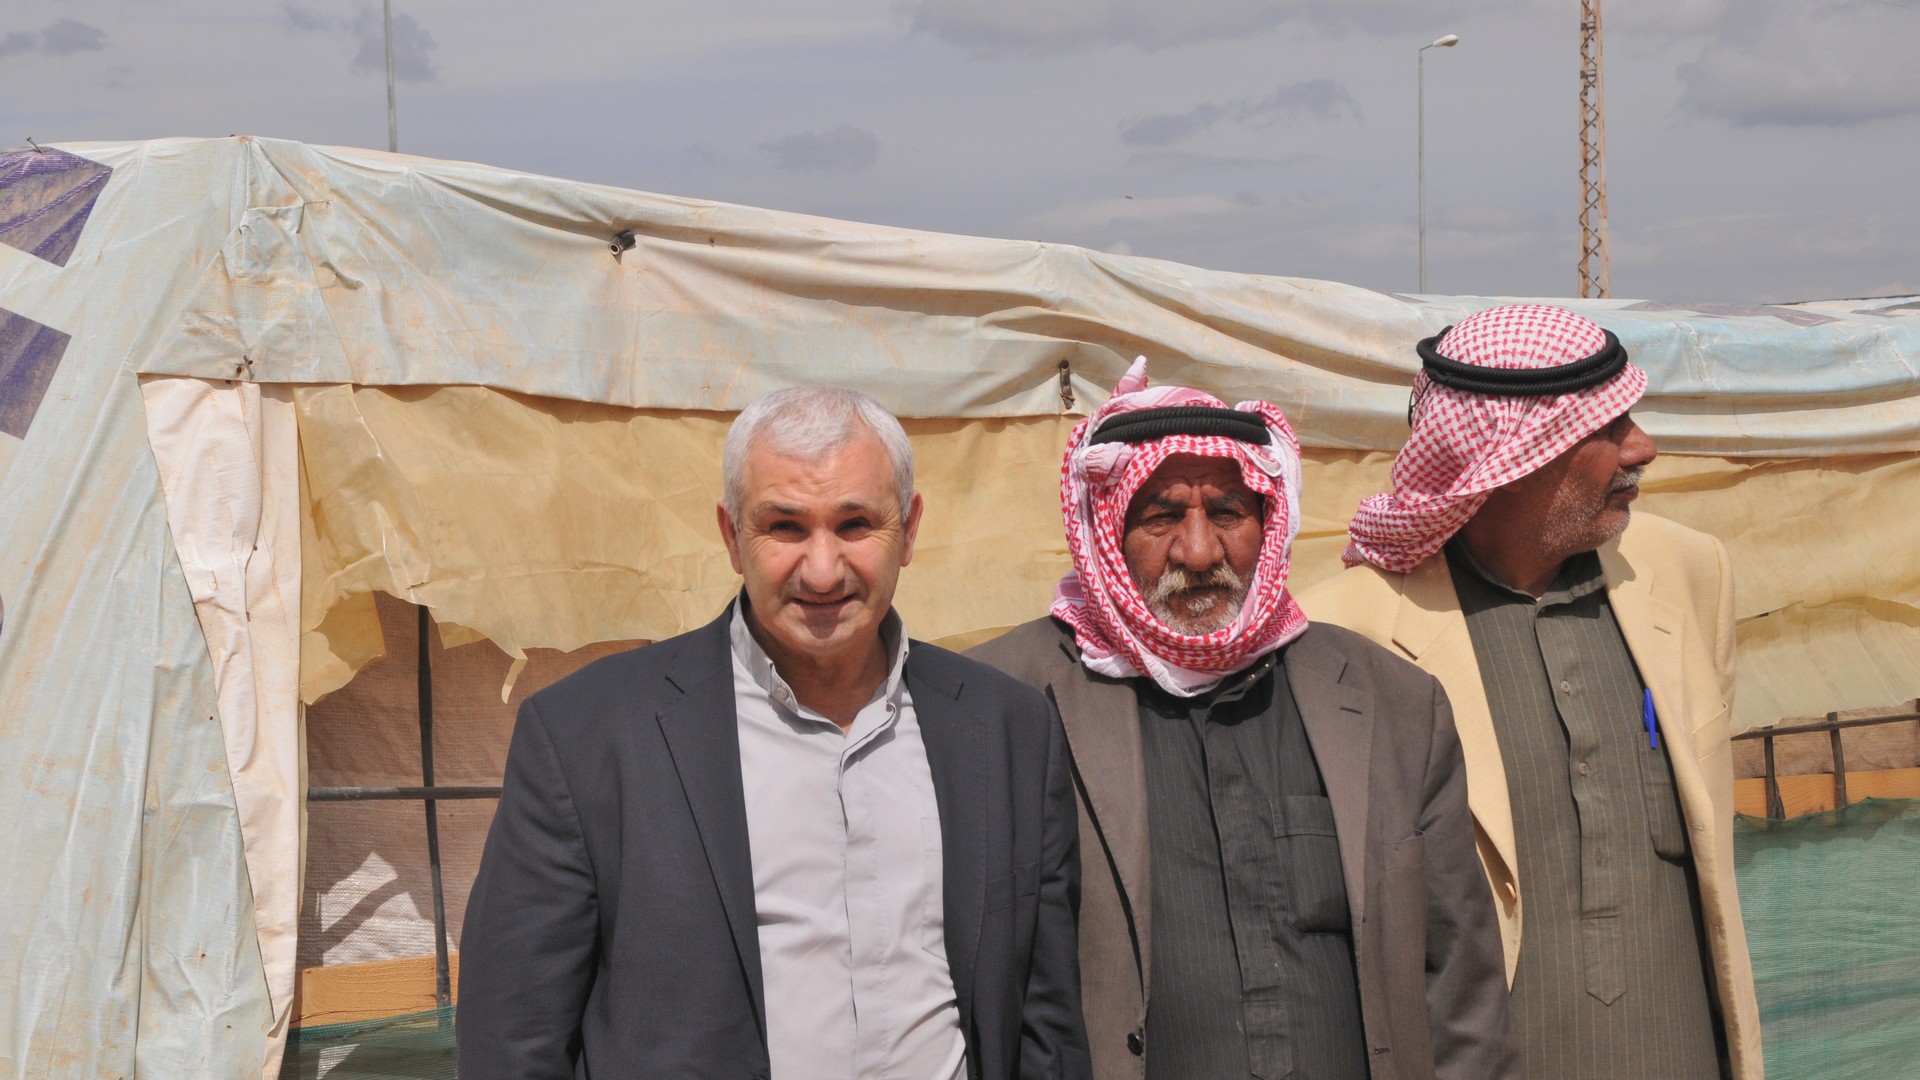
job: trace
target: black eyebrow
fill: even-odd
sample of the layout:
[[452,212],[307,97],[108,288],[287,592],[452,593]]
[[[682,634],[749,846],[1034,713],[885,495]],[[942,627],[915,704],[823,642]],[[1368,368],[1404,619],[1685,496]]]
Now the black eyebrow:
[[1161,493],[1150,498],[1139,508],[1143,511],[1154,509],[1163,509],[1184,510],[1186,503],[1182,500],[1176,499],[1165,493]]

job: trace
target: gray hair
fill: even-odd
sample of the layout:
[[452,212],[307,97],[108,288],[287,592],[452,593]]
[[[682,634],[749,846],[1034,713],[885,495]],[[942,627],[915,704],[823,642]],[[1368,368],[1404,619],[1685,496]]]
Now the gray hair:
[[913,454],[907,435],[898,420],[873,398],[857,390],[827,386],[803,386],[776,390],[751,402],[730,425],[723,453],[723,505],[729,517],[737,522],[741,514],[746,460],[752,448],[759,444],[780,455],[813,462],[839,449],[856,437],[862,427],[878,438],[890,458],[901,515],[904,520],[913,494]]

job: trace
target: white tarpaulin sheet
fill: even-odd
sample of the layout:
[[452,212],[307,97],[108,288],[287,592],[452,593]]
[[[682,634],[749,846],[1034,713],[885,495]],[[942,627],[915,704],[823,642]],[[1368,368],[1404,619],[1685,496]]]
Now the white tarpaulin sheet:
[[[1150,355],[1156,379],[1280,402],[1329,477],[1349,468],[1342,451],[1391,451],[1403,438],[1414,341],[1494,300],[1398,296],[1324,282],[1221,273],[1052,245],[932,235],[578,184],[464,164],[235,138],[90,145],[0,154],[0,751],[18,777],[0,788],[0,820],[13,866],[0,890],[0,1076],[250,1076],[273,1070],[289,1009],[299,876],[299,682],[306,529],[337,551],[365,539],[380,565],[327,569],[431,605],[445,589],[442,530],[468,526],[427,516],[407,476],[444,476],[486,487],[449,416],[493,414],[536,431],[560,412],[539,399],[673,416],[724,413],[773,388],[809,380],[856,384],[909,418],[1054,418],[1095,405],[1135,354]],[[1853,571],[1805,570],[1771,547],[1747,562],[1767,608],[1743,613],[1742,642],[1769,658],[1855,653],[1881,686],[1911,685],[1920,602],[1911,538],[1870,502],[1846,522],[1825,518],[1864,476],[1915,487],[1907,460],[1920,446],[1920,308],[1895,302],[1753,307],[1566,301],[1612,328],[1653,380],[1638,416],[1668,454],[1702,455],[1671,473],[1677,507],[1732,501],[1762,476],[1799,501],[1779,520],[1741,521],[1747,536],[1827,542],[1849,528]],[[419,464],[330,456],[328,475],[382,497],[369,521],[312,521],[333,492],[300,492],[295,427],[313,417],[375,416],[357,443],[391,448],[443,437],[444,459]],[[441,387],[481,387],[542,416],[527,418],[488,401],[408,414]],[[579,563],[564,537],[517,555],[527,566]],[[1770,614],[1819,605],[1840,613],[1817,632]],[[962,424],[927,445],[964,447],[991,429]],[[356,445],[339,426],[312,432],[333,448]],[[391,401],[354,401],[351,386],[383,388]],[[515,508],[482,502],[496,533]],[[634,246],[616,255],[607,244],[626,229]],[[710,457],[711,431],[688,454]]]

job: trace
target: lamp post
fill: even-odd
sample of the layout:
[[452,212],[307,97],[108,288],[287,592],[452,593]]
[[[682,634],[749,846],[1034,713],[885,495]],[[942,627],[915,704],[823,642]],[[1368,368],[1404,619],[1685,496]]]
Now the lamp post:
[[1420,48],[1417,53],[1418,117],[1418,231],[1419,254],[1418,259],[1419,292],[1424,294],[1427,288],[1426,269],[1426,206],[1424,180],[1424,53],[1427,49],[1453,47],[1460,41],[1456,34],[1447,34]]
[[391,0],[383,0],[383,21],[385,44],[385,63],[389,141],[389,151],[397,154],[397,114],[395,92],[394,55],[391,4]]

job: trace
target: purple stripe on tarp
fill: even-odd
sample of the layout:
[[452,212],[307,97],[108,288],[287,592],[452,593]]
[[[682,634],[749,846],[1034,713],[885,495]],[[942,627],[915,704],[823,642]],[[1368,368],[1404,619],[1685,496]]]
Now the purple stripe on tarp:
[[69,335],[0,307],[0,432],[23,439],[47,391],[70,340]]
[[55,149],[38,149],[0,150],[0,242],[64,267],[112,170],[105,165]]

